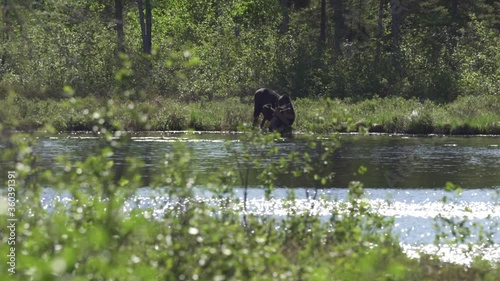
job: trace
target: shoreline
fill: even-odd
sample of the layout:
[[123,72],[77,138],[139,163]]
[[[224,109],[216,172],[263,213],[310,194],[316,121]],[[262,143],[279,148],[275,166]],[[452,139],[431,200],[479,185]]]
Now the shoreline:
[[[436,134],[432,133],[428,134],[395,133],[379,132],[372,132],[362,133],[352,131],[354,132],[333,132],[328,134],[337,134],[341,136],[387,136],[391,137],[393,136],[402,137],[421,138],[444,137],[473,137],[496,138],[500,138],[500,134],[469,134],[471,135],[463,134]],[[160,135],[164,134],[179,135],[186,134],[205,135],[238,135],[246,133],[242,131],[211,131],[209,130],[205,131],[201,130],[197,131],[191,130],[167,130],[165,131],[112,131],[115,132],[125,133],[135,135],[145,134],[146,135]],[[101,135],[101,132],[95,132],[90,130],[86,131],[60,131],[54,132],[34,130],[4,130],[3,132],[7,134],[25,133],[32,134],[61,135],[63,134],[68,135]],[[300,136],[308,134],[308,133],[302,131],[300,132],[293,132],[293,136]]]
[[[237,133],[241,124],[250,124],[252,120],[253,106],[251,99],[244,100],[234,97],[223,100],[184,102],[160,96],[138,101],[119,97],[113,98],[80,97],[60,100],[48,99],[30,99],[16,94],[12,94],[4,99],[0,99],[0,130],[30,132],[44,130],[56,132],[101,132],[110,131],[145,132],[183,132],[187,131]],[[346,133],[350,134],[365,131],[371,134],[399,134],[425,136],[435,135],[454,136],[463,136],[500,135],[500,95],[484,95],[482,96],[464,96],[446,104],[395,97],[375,98],[354,102],[347,100],[314,98],[297,99],[293,102],[297,116],[296,122],[292,126],[295,135],[308,133],[319,134]]]

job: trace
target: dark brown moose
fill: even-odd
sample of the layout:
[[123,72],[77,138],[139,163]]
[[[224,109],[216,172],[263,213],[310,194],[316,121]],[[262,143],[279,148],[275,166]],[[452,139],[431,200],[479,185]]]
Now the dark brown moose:
[[263,119],[259,127],[262,129],[266,121],[270,121],[269,131],[287,132],[291,132],[291,127],[295,120],[295,112],[290,98],[286,95],[281,96],[271,89],[265,88],[261,88],[255,92],[254,99],[254,114],[253,125],[256,126],[260,115],[262,112]]

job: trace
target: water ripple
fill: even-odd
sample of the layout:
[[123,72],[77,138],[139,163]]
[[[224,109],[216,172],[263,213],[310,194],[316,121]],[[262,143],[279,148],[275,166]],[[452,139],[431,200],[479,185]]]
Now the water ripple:
[[[419,257],[422,253],[439,256],[442,260],[462,264],[470,264],[476,257],[495,262],[500,262],[500,205],[494,201],[488,200],[495,192],[491,190],[470,190],[460,200],[456,198],[452,203],[446,204],[439,200],[442,191],[408,190],[404,192],[407,198],[408,192],[415,200],[408,202],[400,199],[399,190],[393,190],[392,199],[383,198],[392,190],[385,190],[385,194],[379,190],[367,189],[368,197],[362,200],[370,206],[372,211],[387,218],[394,218],[394,234],[398,237],[405,252],[411,257]],[[219,214],[226,211],[235,211],[241,214],[252,214],[260,216],[269,216],[281,219],[290,215],[298,216],[306,214],[312,214],[320,216],[325,222],[333,215],[345,215],[351,206],[347,199],[347,192],[343,190],[319,190],[315,197],[320,199],[314,199],[313,192],[299,189],[294,190],[296,198],[292,203],[286,199],[291,190],[283,189],[276,189],[269,200],[264,197],[264,190],[257,188],[248,189],[248,198],[245,206],[243,200],[243,189],[238,189],[234,197],[228,198],[213,198],[211,193],[197,187],[195,191],[195,196],[181,200],[169,198],[164,189],[154,189],[144,188],[137,191],[123,206],[123,211],[127,213],[136,208],[144,209],[144,216],[160,219],[166,214],[181,210],[192,203],[203,203],[213,207],[214,214]],[[469,240],[472,244],[442,244],[434,245],[436,217],[452,220],[466,220],[468,225],[472,230]],[[43,207],[48,210],[52,210],[57,202],[67,205],[74,199],[68,191],[58,192],[50,188],[45,188],[42,194],[41,202]],[[479,229],[474,229],[473,223],[480,223],[483,228],[491,233],[491,245],[474,242],[479,236]],[[441,230],[449,232],[452,225],[443,225]],[[430,195],[423,200],[425,194]]]

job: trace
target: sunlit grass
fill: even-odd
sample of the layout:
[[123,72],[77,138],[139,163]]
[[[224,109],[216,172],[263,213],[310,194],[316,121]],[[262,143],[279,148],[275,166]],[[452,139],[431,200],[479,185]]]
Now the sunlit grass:
[[[186,102],[160,96],[138,99],[115,98],[107,99],[89,97],[61,100],[31,100],[21,96],[11,94],[0,103],[0,120],[6,129],[27,130],[37,130],[47,124],[52,124],[57,131],[90,131],[104,121],[111,130],[113,122],[119,121],[125,129],[132,131],[147,131],[182,130],[193,129],[203,131],[236,131],[239,124],[252,122],[253,105],[249,101],[243,102],[238,98],[228,98],[223,100]],[[337,131],[356,131],[360,125],[373,132],[423,134],[455,134],[460,135],[483,134],[500,134],[500,96],[494,95],[472,97],[461,97],[448,104],[439,104],[429,101],[420,101],[416,99],[406,99],[399,97],[369,99],[355,103],[348,100],[298,99],[294,101],[297,117],[294,127],[295,132],[304,132],[327,133]],[[113,117],[102,112],[111,99],[112,103],[107,107],[113,111]],[[131,108],[147,116],[147,122],[141,122],[141,116],[136,116]],[[348,127],[348,123],[356,124]]]

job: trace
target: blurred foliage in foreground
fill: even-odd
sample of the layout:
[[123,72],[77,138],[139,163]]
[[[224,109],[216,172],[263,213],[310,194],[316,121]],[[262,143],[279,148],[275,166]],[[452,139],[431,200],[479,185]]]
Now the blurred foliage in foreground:
[[[327,185],[333,180],[328,162],[338,143],[336,135],[309,135],[309,143],[318,153],[296,152],[282,157],[277,162],[261,161],[266,157],[279,153],[274,143],[281,140],[278,135],[266,134],[241,127],[244,132],[239,150],[228,142],[227,149],[235,156],[233,167],[222,167],[211,176],[206,187],[218,201],[218,206],[195,200],[193,187],[197,174],[191,169],[192,155],[189,148],[180,143],[165,156],[164,164],[149,182],[149,188],[159,191],[169,202],[159,217],[155,215],[155,209],[133,207],[133,196],[143,188],[140,171],[144,162],[129,157],[127,166],[117,166],[112,159],[115,150],[130,140],[125,133],[105,130],[103,120],[98,127],[105,145],[100,152],[83,160],[73,162],[63,157],[59,158],[57,168],[42,170],[37,166],[37,157],[31,148],[36,140],[36,134],[8,133],[4,129],[1,137],[7,141],[0,154],[1,160],[11,164],[17,175],[16,274],[7,274],[8,262],[5,231],[1,230],[0,270],[3,280],[497,280],[500,268],[477,259],[470,267],[442,263],[435,257],[425,256],[418,260],[406,257],[392,231],[393,220],[372,212],[363,197],[363,185],[354,181],[350,186],[348,200],[342,208],[331,207],[329,215],[321,218],[311,210],[298,214],[293,194],[284,200],[289,213],[280,219],[246,213],[246,195],[239,199],[234,197],[234,187],[247,188],[249,169],[259,167],[262,172],[259,177],[268,199],[274,186],[273,182],[277,173],[286,173],[293,177],[307,177],[316,182],[318,187]],[[41,194],[48,191],[47,186],[56,193],[69,195],[70,201],[55,201],[46,208],[42,207]],[[113,105],[108,103],[101,112],[102,118],[113,116]],[[130,108],[139,122],[148,123],[145,113]],[[0,216],[2,223],[8,219],[3,201]],[[296,169],[291,164],[301,159],[305,166]],[[120,121],[112,125],[120,128]],[[255,153],[256,148],[266,153]],[[462,230],[459,235],[468,234]]]

